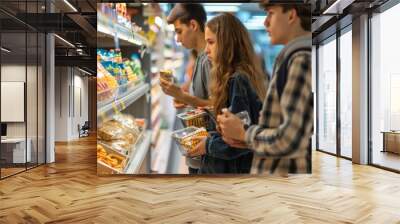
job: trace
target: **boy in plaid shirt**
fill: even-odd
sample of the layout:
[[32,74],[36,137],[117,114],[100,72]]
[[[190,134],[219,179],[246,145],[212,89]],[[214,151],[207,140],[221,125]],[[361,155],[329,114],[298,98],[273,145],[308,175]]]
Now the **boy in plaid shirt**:
[[260,3],[268,15],[264,24],[270,36],[272,44],[282,44],[286,47],[281,51],[276,60],[272,77],[260,115],[259,124],[251,126],[246,130],[240,119],[225,109],[222,115],[218,115],[218,122],[225,142],[236,148],[252,148],[255,153],[251,173],[256,174],[266,173],[284,175],[291,173],[311,173],[311,138],[313,131],[313,103],[311,69],[311,6],[307,4],[282,4]]

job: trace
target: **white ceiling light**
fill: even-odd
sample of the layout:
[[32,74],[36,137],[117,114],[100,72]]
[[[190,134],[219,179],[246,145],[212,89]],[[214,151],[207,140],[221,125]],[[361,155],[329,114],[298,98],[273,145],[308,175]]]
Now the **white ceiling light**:
[[243,4],[241,3],[203,3],[204,6],[217,6],[215,5],[222,6],[239,6]]
[[64,0],[65,4],[67,4],[73,11],[78,12],[78,11],[68,0]]
[[252,30],[261,30],[265,29],[264,24],[264,23],[266,16],[253,16],[245,22],[244,25],[247,29]]
[[207,5],[204,7],[206,12],[235,12],[239,11],[239,7],[234,5],[225,5],[227,6],[221,5]]
[[2,47],[0,48],[2,52],[3,51],[7,53],[8,53],[12,52],[8,49]]
[[155,19],[155,24],[156,24],[160,27],[162,27],[163,23],[163,20],[158,16],[156,16]]
[[246,21],[246,22],[253,23],[258,23],[262,25],[263,25],[265,20],[266,16],[253,16]]
[[246,23],[248,22],[244,23],[244,26],[249,30],[265,30],[265,28],[262,24],[256,23]]
[[53,35],[71,47],[75,48],[75,45],[74,45],[68,41],[56,34]]
[[167,30],[170,31],[174,31],[174,25],[173,24],[169,24],[167,27]]

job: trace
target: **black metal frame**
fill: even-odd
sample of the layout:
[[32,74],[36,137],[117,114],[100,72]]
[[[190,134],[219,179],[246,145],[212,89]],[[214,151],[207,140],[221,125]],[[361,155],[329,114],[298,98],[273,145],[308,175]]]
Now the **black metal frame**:
[[372,98],[372,81],[371,83],[372,78],[371,74],[372,68],[371,63],[372,47],[371,36],[372,38],[371,27],[371,22],[372,14],[370,11],[368,14],[368,22],[367,20],[368,26],[367,24],[368,28],[367,35],[368,33],[367,42],[368,49],[367,58],[368,67],[367,72],[367,81],[368,89],[367,102],[368,112],[367,117],[368,121],[367,128],[368,135],[367,139],[368,143],[368,151],[367,160],[368,164],[372,164],[373,159],[372,142],[372,102],[371,104]]
[[340,158],[341,154],[341,103],[341,96],[340,92],[341,88],[340,89],[341,82],[340,84],[341,78],[340,52],[341,54],[340,50],[341,40],[340,41],[341,34],[341,30],[336,29],[336,34],[336,153]]

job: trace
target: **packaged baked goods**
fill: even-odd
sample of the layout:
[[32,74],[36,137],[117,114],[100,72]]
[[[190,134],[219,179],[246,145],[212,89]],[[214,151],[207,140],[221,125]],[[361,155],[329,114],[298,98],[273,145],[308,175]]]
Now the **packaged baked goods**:
[[122,155],[115,152],[106,146],[102,144],[98,144],[97,147],[97,158],[98,168],[101,169],[101,173],[110,173],[108,174],[114,173],[118,173],[123,172],[123,170],[126,164],[126,157]]
[[193,138],[196,137],[207,137],[208,133],[205,128],[199,128],[191,126],[183,129],[178,130],[174,132],[173,131],[172,137],[176,140],[180,147],[179,148],[181,152],[183,155],[187,155],[187,152],[193,149],[200,141],[201,140],[195,139]]
[[104,123],[98,131],[98,141],[110,147],[114,150],[124,155],[129,155],[141,138],[143,131],[145,128],[145,121],[142,119],[135,119],[133,116],[125,114],[118,114],[113,116],[113,119]]
[[134,116],[125,114],[116,114],[118,115],[114,115],[113,119],[128,128],[135,132],[135,134],[139,135],[141,131],[142,131],[140,125],[139,127]]
[[127,133],[127,131],[120,122],[119,122],[115,120],[112,120],[105,122],[102,126],[98,131],[98,138],[101,140],[108,141],[121,139],[123,135]]
[[105,123],[98,131],[98,137],[99,141],[111,147],[121,153],[125,155],[129,154],[138,138],[140,133],[137,133],[126,127],[116,120],[112,120]]

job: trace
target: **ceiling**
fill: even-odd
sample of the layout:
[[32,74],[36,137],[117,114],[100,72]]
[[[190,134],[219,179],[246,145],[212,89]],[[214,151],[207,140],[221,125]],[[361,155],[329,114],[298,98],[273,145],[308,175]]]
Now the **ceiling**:
[[[37,35],[47,32],[57,34],[55,41],[56,66],[61,65],[78,66],[85,65],[87,70],[96,71],[96,56],[95,52],[96,46],[96,27],[97,21],[96,0],[47,0],[47,6],[45,0],[0,0],[0,28],[2,35],[2,45],[11,51],[7,53],[8,60],[20,58],[19,60],[25,62],[26,55],[30,58],[35,57],[37,51],[44,47],[44,44],[37,44]],[[42,35],[38,40],[44,40]],[[3,59],[4,62],[4,52],[2,51]],[[91,68],[87,67],[92,64]]]

